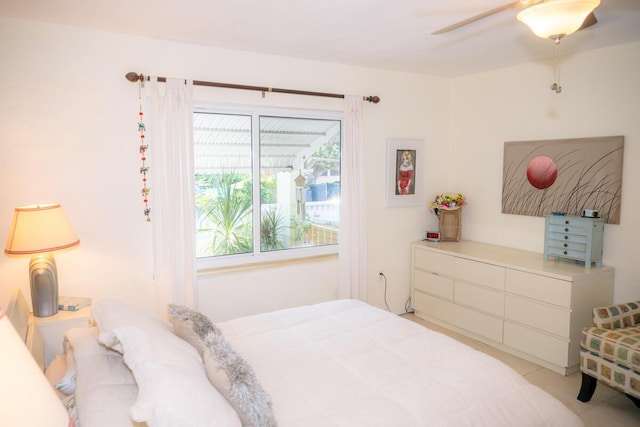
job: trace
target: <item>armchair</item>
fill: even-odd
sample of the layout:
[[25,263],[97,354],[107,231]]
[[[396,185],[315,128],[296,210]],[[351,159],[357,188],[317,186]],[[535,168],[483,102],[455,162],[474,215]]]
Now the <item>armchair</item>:
[[580,367],[582,374],[582,385],[577,399],[584,402],[589,401],[595,392],[598,380],[603,381],[610,386],[623,392],[640,408],[640,301],[632,302],[604,307],[593,308],[593,326],[583,328],[581,335]]

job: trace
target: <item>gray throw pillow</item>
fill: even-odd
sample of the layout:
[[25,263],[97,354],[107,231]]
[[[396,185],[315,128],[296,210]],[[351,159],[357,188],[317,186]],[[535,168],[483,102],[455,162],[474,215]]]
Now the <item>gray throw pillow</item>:
[[205,350],[203,358],[209,380],[220,393],[227,398],[238,414],[243,426],[266,427],[275,427],[277,423],[273,415],[271,399],[256,377],[255,373],[246,360],[240,356],[220,334],[210,332],[204,339]]
[[197,311],[181,305],[170,304],[168,307],[168,314],[176,335],[189,343],[196,348],[202,357],[204,350],[203,340],[210,332],[218,335],[222,334],[217,327],[204,315]]

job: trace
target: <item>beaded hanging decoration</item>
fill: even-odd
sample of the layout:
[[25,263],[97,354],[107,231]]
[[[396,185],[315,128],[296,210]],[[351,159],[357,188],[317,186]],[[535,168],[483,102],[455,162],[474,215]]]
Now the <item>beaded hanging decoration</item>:
[[148,145],[145,140],[145,134],[146,130],[144,122],[144,115],[142,107],[142,90],[144,87],[143,79],[141,77],[138,83],[139,115],[138,129],[140,140],[139,153],[141,157],[141,166],[139,171],[142,176],[142,180],[143,186],[141,192],[144,205],[144,213],[147,222],[151,222],[150,211],[148,200],[148,196],[150,192],[150,188],[148,186],[147,175],[149,168],[146,163],[147,158],[146,155]]

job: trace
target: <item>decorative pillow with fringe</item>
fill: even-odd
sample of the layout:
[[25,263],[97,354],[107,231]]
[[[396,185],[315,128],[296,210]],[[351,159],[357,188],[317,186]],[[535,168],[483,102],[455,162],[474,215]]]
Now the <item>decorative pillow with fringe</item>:
[[189,343],[196,348],[201,356],[203,356],[204,348],[203,340],[210,332],[218,335],[222,334],[217,327],[205,316],[199,312],[185,306],[170,304],[168,307],[168,314],[176,335]]
[[273,415],[271,399],[256,377],[253,370],[246,360],[241,357],[219,333],[211,332],[206,335],[203,342],[205,348],[203,358],[208,377],[211,382],[221,394],[225,397],[238,413],[243,426],[266,427],[275,427],[277,423]]

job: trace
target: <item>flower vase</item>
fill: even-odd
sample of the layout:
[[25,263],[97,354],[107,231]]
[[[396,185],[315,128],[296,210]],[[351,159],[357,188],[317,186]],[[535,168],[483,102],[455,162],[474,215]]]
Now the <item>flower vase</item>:
[[456,242],[460,240],[461,236],[461,228],[462,224],[461,219],[462,206],[452,208],[438,208],[438,212],[440,236],[441,241],[445,241]]

